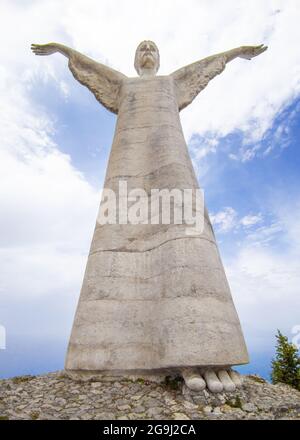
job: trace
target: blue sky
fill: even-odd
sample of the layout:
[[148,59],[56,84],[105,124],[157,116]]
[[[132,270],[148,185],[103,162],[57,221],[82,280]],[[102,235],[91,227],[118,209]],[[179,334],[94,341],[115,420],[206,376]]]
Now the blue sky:
[[90,92],[75,81],[62,56],[36,57],[29,50],[30,43],[62,42],[129,75],[134,75],[133,61],[135,46],[146,37],[157,42],[161,52],[161,75],[200,58],[245,44],[268,43],[269,51],[253,61],[237,60],[229,64],[224,73],[214,80],[181,115],[183,128],[193,162],[214,226],[223,261],[249,349],[251,362],[241,370],[255,372],[268,377],[278,327],[291,339],[297,334],[296,326],[300,326],[300,172],[300,57],[298,48],[300,9],[296,0],[239,2],[204,1],[188,0],[189,8],[180,1],[165,1],[159,9],[156,0],[145,1],[143,21],[137,2],[106,1],[48,1],[40,2],[3,1],[2,32],[10,43],[1,48],[0,78],[3,115],[0,125],[1,217],[0,265],[0,324],[6,328],[6,350],[0,349],[0,377],[31,373],[36,374],[63,368],[64,358],[92,235],[116,120],[115,116],[101,107]]

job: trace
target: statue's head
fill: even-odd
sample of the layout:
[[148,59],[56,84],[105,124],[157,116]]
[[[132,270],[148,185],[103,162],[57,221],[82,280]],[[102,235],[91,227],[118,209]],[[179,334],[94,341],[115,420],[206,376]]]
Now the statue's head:
[[137,72],[140,76],[146,75],[153,76],[157,73],[160,63],[160,58],[158,49],[155,43],[149,40],[145,40],[140,43],[136,49],[134,65]]

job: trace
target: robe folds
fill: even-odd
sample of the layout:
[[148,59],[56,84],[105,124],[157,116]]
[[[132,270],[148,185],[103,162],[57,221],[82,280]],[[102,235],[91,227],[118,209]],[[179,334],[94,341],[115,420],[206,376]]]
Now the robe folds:
[[[186,235],[186,225],[166,224],[96,224],[69,344],[65,367],[67,371],[98,372],[153,372],[168,369],[195,366],[201,367],[234,365],[248,363],[248,356],[238,316],[233,302],[209,217],[206,208],[203,233]],[[87,86],[101,103],[117,114],[117,122],[108,164],[104,186],[118,193],[119,181],[126,181],[128,189],[142,188],[149,194],[152,189],[194,189],[199,188],[180,123],[179,111],[191,102],[212,76],[216,75],[224,69],[226,63],[221,59],[215,60],[195,73],[195,65],[167,76],[129,78],[114,71],[97,71],[86,57],[82,59],[70,59],[69,66],[75,78]]]

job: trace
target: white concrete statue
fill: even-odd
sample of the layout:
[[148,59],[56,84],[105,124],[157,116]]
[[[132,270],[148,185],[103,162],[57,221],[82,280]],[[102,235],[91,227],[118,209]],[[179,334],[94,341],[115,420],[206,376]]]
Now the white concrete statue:
[[[211,392],[232,391],[242,383],[239,375],[231,369],[232,365],[248,364],[248,355],[238,317],[233,302],[208,214],[205,208],[204,230],[197,235],[186,235],[184,224],[96,224],[81,292],[69,344],[65,367],[69,374],[81,377],[91,375],[109,376],[126,375],[156,375],[181,374],[187,386],[194,390],[203,390],[206,386]],[[156,76],[159,66],[159,52],[153,41],[143,41],[137,48],[134,64],[139,76],[130,78],[61,44],[31,45],[35,55],[48,55],[58,52],[69,58],[68,65],[75,78],[92,92],[100,103],[118,116],[104,187],[118,192],[119,180],[126,181],[129,189],[142,188],[148,193],[152,189],[199,188],[183,135],[179,115],[180,110],[189,105],[214,77],[222,72],[228,62],[236,58],[250,59],[267,50],[265,46],[244,46],[203,59],[165,76]]]

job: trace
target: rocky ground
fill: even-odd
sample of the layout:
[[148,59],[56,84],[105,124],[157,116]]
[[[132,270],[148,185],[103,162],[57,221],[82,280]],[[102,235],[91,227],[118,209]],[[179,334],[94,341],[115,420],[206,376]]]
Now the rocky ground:
[[300,392],[284,385],[272,385],[257,376],[244,376],[244,387],[233,394],[223,393],[215,395],[205,391],[200,393],[190,392],[180,380],[167,380],[163,383],[159,384],[139,379],[133,381],[124,379],[116,381],[104,382],[77,382],[69,378],[60,372],[56,372],[41,376],[24,376],[0,381],[0,420],[15,419],[67,419],[130,420],[142,419],[163,420],[228,419],[289,419],[300,420]]

